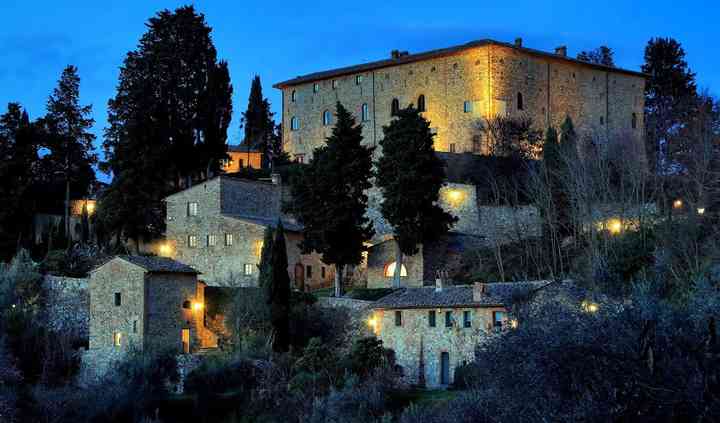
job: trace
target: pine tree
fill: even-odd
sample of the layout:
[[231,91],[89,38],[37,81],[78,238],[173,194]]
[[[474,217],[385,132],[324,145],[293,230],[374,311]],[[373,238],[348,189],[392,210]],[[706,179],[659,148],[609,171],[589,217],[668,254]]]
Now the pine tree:
[[92,116],[92,105],[81,106],[79,100],[80,79],[75,66],[69,65],[63,71],[57,86],[47,101],[47,113],[39,122],[42,132],[42,142],[51,152],[43,158],[41,166],[45,175],[45,179],[51,181],[55,180],[58,174],[62,176],[64,187],[64,233],[69,234],[69,203],[71,196],[80,197],[88,194],[91,186],[95,181],[95,174],[92,167],[97,160],[93,145],[96,136],[90,132],[94,122]]
[[695,113],[697,98],[697,89],[695,81],[695,74],[689,68],[685,58],[685,52],[679,42],[671,38],[653,38],[648,43],[645,50],[645,62],[642,67],[642,72],[649,75],[645,85],[645,120],[647,132],[646,139],[646,151],[650,168],[658,172],[662,171],[663,163],[673,148],[679,131],[689,123]]
[[272,277],[267,287],[267,301],[270,306],[271,324],[274,332],[273,343],[273,349],[277,352],[283,352],[288,351],[290,343],[289,325],[290,303],[290,279],[287,270],[288,265],[286,243],[282,223],[278,221],[275,237],[272,247]]
[[338,102],[336,108],[336,123],[324,146],[315,149],[312,159],[308,167],[292,185],[292,211],[303,225],[303,237],[302,247],[305,252],[315,251],[321,254],[323,262],[335,265],[335,296],[342,296],[343,283],[342,276],[346,266],[360,264],[365,247],[364,243],[374,235],[371,223],[366,216],[368,198],[365,192],[371,187],[372,165],[372,149],[362,146],[362,127],[356,123],[351,114]]
[[260,150],[262,154],[262,165],[264,168],[270,166],[271,155],[273,148],[273,140],[276,133],[274,123],[269,101],[263,97],[262,88],[260,77],[256,75],[253,79],[249,96],[247,110],[242,113],[242,125],[244,129],[244,143],[250,148],[255,148]]
[[396,265],[393,286],[399,287],[403,255],[412,255],[418,253],[418,245],[436,240],[447,233],[457,219],[438,205],[439,191],[445,180],[445,172],[443,163],[436,155],[433,148],[433,136],[429,123],[416,109],[411,106],[398,112],[397,117],[388,125],[383,127],[384,138],[380,142],[383,155],[377,163],[377,185],[381,189],[384,199],[381,206],[382,215],[393,228],[396,245]]
[[577,59],[583,61],[595,64],[598,64],[611,67],[615,67],[614,58],[613,59],[614,53],[612,49],[604,45],[603,45],[593,50],[580,52],[577,56]]

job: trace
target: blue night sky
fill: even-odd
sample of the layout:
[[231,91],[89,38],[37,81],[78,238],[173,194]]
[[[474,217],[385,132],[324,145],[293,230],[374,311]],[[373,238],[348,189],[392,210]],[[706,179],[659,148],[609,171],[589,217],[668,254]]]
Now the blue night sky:
[[18,101],[27,108],[33,119],[44,114],[45,102],[64,66],[71,63],[79,67],[82,103],[92,103],[99,145],[106,118],[106,102],[114,94],[119,68],[126,53],[134,48],[145,29],[144,22],[158,10],[193,3],[213,29],[213,37],[219,57],[228,61],[235,93],[233,122],[229,133],[230,143],[238,143],[240,112],[245,109],[251,77],[255,74],[261,75],[265,94],[279,115],[280,92],[271,88],[273,83],[310,72],[385,58],[393,48],[415,52],[464,43],[473,39],[490,38],[510,42],[517,36],[523,37],[525,46],[551,51],[556,45],[567,44],[569,56],[605,43],[614,49],[616,64],[639,71],[646,42],[653,36],[670,36],[679,40],[685,48],[689,65],[697,73],[698,85],[720,96],[720,24],[720,2],[639,1],[604,4],[585,2],[554,2],[549,6],[536,1],[466,2],[453,2],[453,7],[437,7],[445,2],[403,1],[302,2],[298,1],[224,1],[86,0],[1,0],[0,5],[0,107],[4,112],[7,101]]

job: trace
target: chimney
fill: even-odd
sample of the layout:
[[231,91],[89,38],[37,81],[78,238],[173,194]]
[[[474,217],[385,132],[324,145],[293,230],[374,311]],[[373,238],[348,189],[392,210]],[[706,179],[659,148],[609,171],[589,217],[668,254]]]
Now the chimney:
[[523,41],[521,37],[517,37],[519,38],[516,38],[514,43],[515,45],[515,47],[521,48],[523,45]]
[[442,292],[443,289],[445,284],[445,280],[447,272],[443,271],[437,271],[436,273],[435,286],[435,292]]
[[280,174],[278,173],[272,173],[271,176],[271,180],[272,184],[277,185],[281,185],[282,179]]
[[481,282],[476,282],[473,286],[473,301],[476,302],[480,302],[485,295],[486,295],[486,284]]
[[560,56],[565,57],[567,56],[567,47],[565,46],[560,46],[555,48],[555,54]]

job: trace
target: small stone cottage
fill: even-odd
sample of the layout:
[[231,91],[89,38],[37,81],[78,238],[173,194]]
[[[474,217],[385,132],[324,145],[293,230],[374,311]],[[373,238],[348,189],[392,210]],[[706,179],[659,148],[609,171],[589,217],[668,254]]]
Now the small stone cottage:
[[93,270],[89,279],[90,301],[90,323],[89,352],[102,350],[120,352],[133,348],[139,350],[173,351],[179,353],[190,353],[198,350],[217,346],[216,336],[205,327],[205,284],[198,281],[198,271],[191,267],[171,259],[162,257],[128,256],[117,256]]
[[368,322],[377,337],[383,341],[384,346],[395,351],[398,364],[403,368],[404,375],[409,382],[434,387],[446,386],[453,383],[455,367],[474,360],[475,350],[490,335],[504,328],[516,325],[516,321],[509,319],[507,308],[516,293],[543,288],[550,283],[546,281],[507,283],[477,283],[471,286],[442,286],[441,281],[434,287],[401,288],[374,303],[372,315]]

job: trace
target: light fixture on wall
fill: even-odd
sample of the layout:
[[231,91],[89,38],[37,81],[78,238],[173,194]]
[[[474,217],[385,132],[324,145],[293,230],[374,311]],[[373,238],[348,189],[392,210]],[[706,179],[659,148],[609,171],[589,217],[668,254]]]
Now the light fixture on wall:
[[705,208],[703,207],[699,207],[698,209],[697,207],[697,212],[699,215],[703,215],[705,212]]
[[678,209],[682,208],[683,206],[683,201],[680,199],[676,199],[673,203],[673,208]]
[[170,257],[172,254],[172,248],[170,244],[171,243],[166,242],[161,244],[160,243],[159,251],[160,255],[166,257]]
[[610,233],[614,235],[619,234],[622,230],[622,221],[619,219],[616,218],[608,220],[607,224],[607,228]]
[[193,310],[197,312],[201,311],[204,307],[204,304],[201,302],[193,302],[192,307],[193,305]]
[[591,313],[595,313],[599,311],[599,305],[596,303],[585,300],[581,303],[582,309],[586,312]]
[[463,202],[466,193],[462,190],[453,188],[448,190],[447,190],[445,195],[447,200],[453,207],[457,207],[459,205]]

